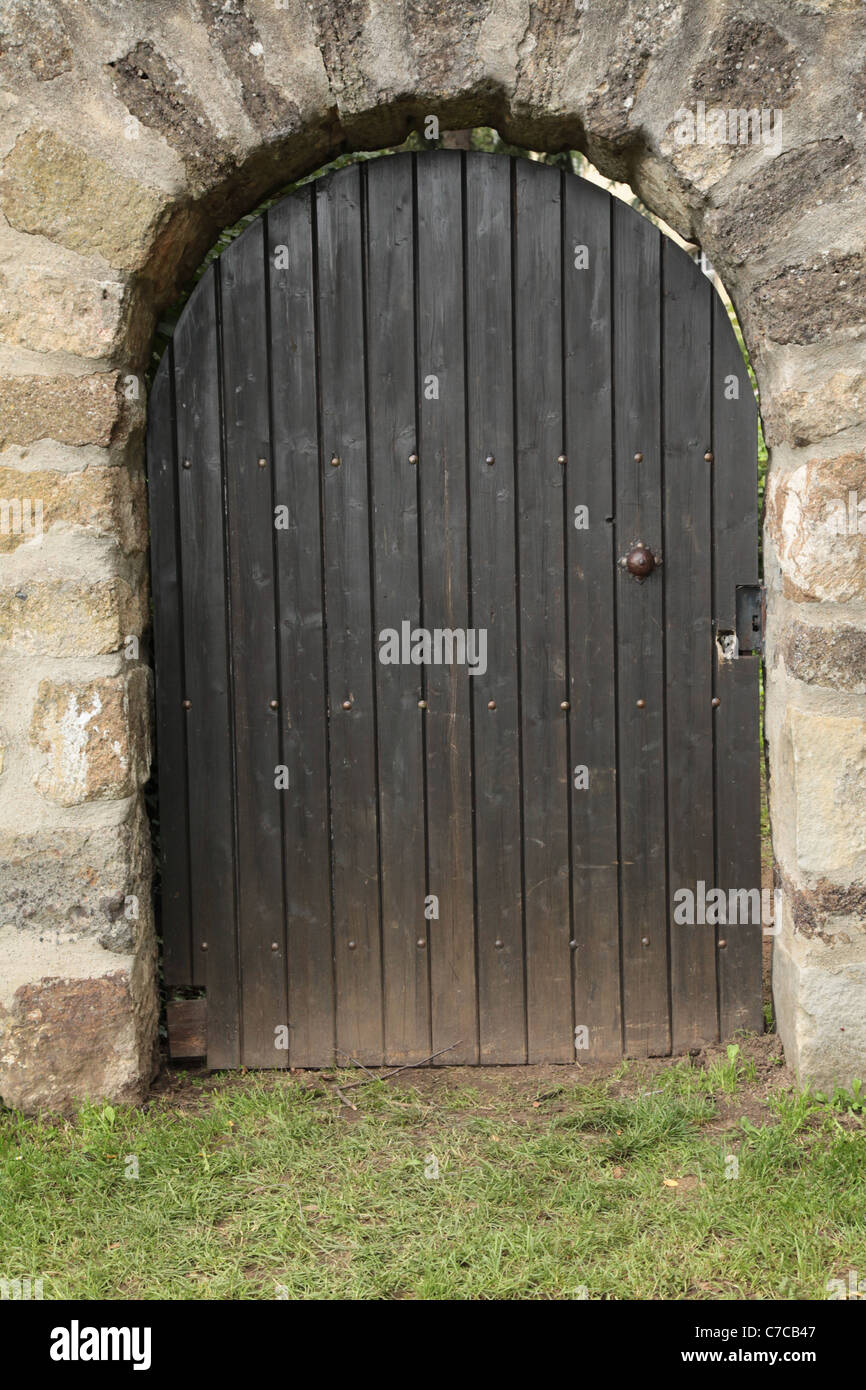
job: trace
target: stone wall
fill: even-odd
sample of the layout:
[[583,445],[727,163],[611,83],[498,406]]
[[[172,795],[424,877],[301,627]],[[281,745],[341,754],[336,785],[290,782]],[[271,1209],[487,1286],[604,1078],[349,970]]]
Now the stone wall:
[[[444,128],[490,125],[525,147],[582,149],[608,176],[629,181],[650,209],[704,247],[735,301],[756,368],[771,459],[765,547],[769,600],[767,720],[775,858],[785,911],[776,949],[776,1011],[788,1058],[804,1080],[847,1082],[866,1073],[866,575],[862,534],[827,530],[827,507],[866,499],[866,192],[866,21],[860,0],[609,0],[309,0],[3,0],[0,20],[0,499],[42,500],[41,536],[11,509],[0,545],[0,1094],[10,1106],[68,1106],[84,1095],[134,1099],[153,1074],[156,1004],[148,831],[140,797],[150,758],[146,494],[142,483],[143,373],[158,309],[172,300],[220,229],[277,187],[342,151],[395,144],[434,113]],[[678,111],[771,108],[781,119],[773,141],[686,143],[677,137]]]

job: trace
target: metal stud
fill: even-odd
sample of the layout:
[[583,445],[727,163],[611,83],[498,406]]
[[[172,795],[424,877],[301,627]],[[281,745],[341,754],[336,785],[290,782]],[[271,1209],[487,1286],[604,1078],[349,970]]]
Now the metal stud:
[[721,702],[720,697],[713,697],[711,703],[713,708],[716,708],[720,706]]
[[203,952],[208,950],[208,943],[205,941],[201,943],[200,948]]
[[409,455],[408,461],[410,465],[418,465],[419,459],[417,453],[413,453]]
[[183,710],[190,710],[192,707],[192,702],[188,699],[184,699],[182,703]]
[[645,947],[649,946],[650,942],[650,938],[647,936],[643,936],[641,939],[641,944]]
[[567,463],[567,454],[562,453],[558,456],[557,461],[560,465],[565,466]]
[[639,698],[636,702],[636,707],[643,710],[646,706],[646,702],[644,698]]
[[191,464],[191,459],[185,458],[182,465],[184,469],[190,469],[192,465]]
[[264,469],[267,465],[267,460],[263,457],[259,457],[257,461],[258,467]]
[[718,944],[719,948],[722,949],[726,948],[727,944],[726,939],[719,939]]
[[271,951],[276,953],[279,949],[279,946],[277,942],[271,942]]
[[704,455],[704,460],[708,462],[712,462],[714,458],[713,451],[707,450]]
[[501,938],[497,938],[494,943],[496,949],[503,949],[504,943]]
[[493,466],[495,463],[495,456],[491,454],[488,454],[485,459],[485,463],[489,466]]
[[427,701],[423,699],[418,701],[418,708],[425,711],[428,707]]
[[347,699],[342,702],[342,709],[345,711],[350,711],[352,708],[352,700]]
[[560,703],[560,709],[567,712],[570,708],[570,702],[567,700],[565,700]]
[[569,940],[569,947],[573,950],[577,949],[578,945],[577,940]]
[[489,710],[495,710],[497,706],[495,700],[489,700],[487,706]]
[[341,461],[340,457],[335,454],[333,454],[330,459],[330,463],[332,467],[337,467],[340,465]]
[[348,949],[352,950],[356,949],[356,942],[353,940],[349,940],[347,944],[348,945]]
[[661,562],[659,557],[640,541],[636,541],[619,561],[620,567],[624,568],[640,582],[646,579]]
[[418,938],[416,943],[417,947],[421,949],[426,948],[426,939],[422,938]]
[[274,699],[269,701],[269,707],[273,710],[277,710],[279,706],[278,700]]
[[644,457],[642,452],[636,452],[634,455],[634,462],[638,463],[642,462]]

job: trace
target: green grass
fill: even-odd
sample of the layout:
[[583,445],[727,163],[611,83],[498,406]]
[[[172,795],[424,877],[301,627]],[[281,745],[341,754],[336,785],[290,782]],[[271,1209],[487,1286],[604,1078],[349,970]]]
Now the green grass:
[[[358,1109],[342,1107],[334,1086],[349,1074],[198,1078],[140,1110],[89,1106],[73,1121],[26,1120],[8,1111],[0,1116],[0,1276],[42,1278],[45,1298],[247,1299],[298,1298],[558,1299],[579,1297],[627,1299],[824,1298],[828,1278],[866,1271],[866,1174],[862,1106],[857,1095],[818,1100],[778,1086],[756,1095],[754,1065],[745,1042],[702,1067],[689,1063],[623,1066],[606,1078],[590,1080],[578,1069],[485,1071],[483,1081],[464,1070],[395,1085],[377,1081],[344,1093]],[[124,1177],[128,1154],[137,1156],[139,1177]],[[439,1163],[439,1178],[425,1177],[431,1153]],[[740,1166],[736,1179],[725,1176],[733,1156]]]

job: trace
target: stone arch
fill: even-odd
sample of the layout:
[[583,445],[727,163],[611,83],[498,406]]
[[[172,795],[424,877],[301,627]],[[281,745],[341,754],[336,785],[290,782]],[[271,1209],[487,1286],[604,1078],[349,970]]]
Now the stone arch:
[[[863,151],[866,140],[866,24],[852,0],[805,0],[796,7],[725,0],[618,0],[597,10],[574,0],[476,0],[462,7],[378,0],[167,0],[147,10],[131,1],[9,0],[0,22],[3,123],[0,138],[0,495],[40,502],[40,526],[0,534],[0,853],[5,865],[0,901],[0,1095],[24,1108],[71,1104],[83,1094],[135,1098],[153,1073],[156,1003],[148,835],[141,794],[151,757],[147,652],[135,645],[148,629],[146,500],[142,478],[143,374],[155,321],[218,232],[267,194],[339,153],[397,144],[434,113],[444,129],[488,124],[528,148],[583,150],[606,175],[629,182],[650,209],[704,248],[734,299],[757,373],[771,465],[764,547],[769,600],[767,716],[776,873],[785,901],[776,948],[777,1016],[788,1058],[804,1081],[848,1081],[865,1070],[866,910],[866,586],[858,491],[866,498],[866,408]],[[688,140],[688,125],[721,110],[737,140]],[[843,535],[827,530],[827,506],[854,493]]]

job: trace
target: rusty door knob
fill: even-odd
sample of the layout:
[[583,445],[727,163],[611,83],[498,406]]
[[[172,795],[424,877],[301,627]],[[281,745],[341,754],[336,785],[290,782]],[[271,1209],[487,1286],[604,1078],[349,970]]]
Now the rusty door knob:
[[653,571],[656,565],[656,559],[651,550],[641,543],[636,543],[628,552],[625,558],[625,566],[629,573],[641,579],[648,577]]

